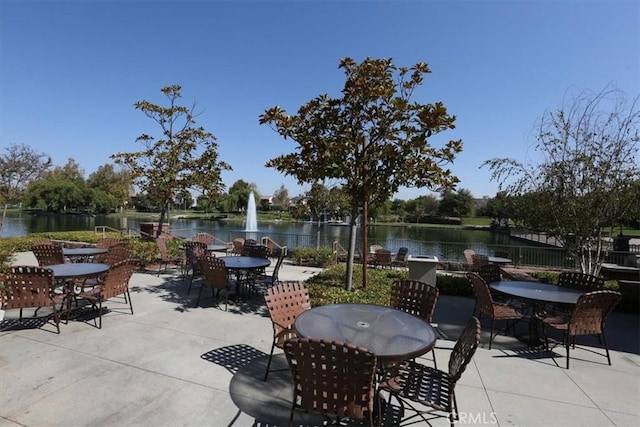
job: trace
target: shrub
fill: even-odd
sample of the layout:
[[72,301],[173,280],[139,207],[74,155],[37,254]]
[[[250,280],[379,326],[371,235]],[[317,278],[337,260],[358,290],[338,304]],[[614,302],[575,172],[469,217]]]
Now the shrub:
[[[343,263],[325,270],[309,279],[305,282],[310,292],[312,306],[340,303],[359,303],[385,305],[389,305],[391,284],[396,280],[408,278],[407,270],[380,270],[372,269],[368,270],[368,280],[366,289],[355,285],[351,291],[347,291],[344,287],[346,280],[346,267]],[[437,277],[437,285],[442,295],[473,296],[472,290],[465,276],[460,275],[440,274]],[[354,284],[362,282],[362,266],[355,265],[353,279]]]
[[445,295],[464,296],[474,296],[471,286],[466,276],[459,274],[437,274],[436,284],[441,294]]
[[327,247],[322,247],[318,248],[306,246],[298,246],[291,251],[291,257],[296,260],[296,264],[301,265],[303,264],[321,267],[326,267],[335,263],[334,254],[331,248]]
[[[90,244],[95,244],[103,236],[92,231],[69,231],[65,232],[55,232],[35,233],[25,237],[13,237],[0,239],[0,268],[10,262],[11,255],[16,252],[21,252],[30,251],[34,240],[44,238],[73,242],[80,242]],[[118,233],[108,233],[106,237],[118,237],[127,243],[132,252],[132,256],[140,260],[143,265],[149,264],[155,261],[159,254],[154,240],[148,238],[133,236],[123,236]],[[167,242],[167,249],[171,257],[181,253],[180,247],[182,242],[180,239],[172,239]]]

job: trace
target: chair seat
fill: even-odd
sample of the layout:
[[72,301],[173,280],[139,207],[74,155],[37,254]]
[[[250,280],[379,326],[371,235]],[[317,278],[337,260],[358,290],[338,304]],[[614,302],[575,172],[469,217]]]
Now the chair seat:
[[519,312],[517,308],[507,304],[494,303],[493,308],[494,306],[494,318],[497,320],[512,320],[521,319],[525,317],[521,312]]
[[562,314],[557,314],[555,315],[540,315],[536,316],[540,321],[557,329],[567,329],[570,320],[569,316]]
[[449,403],[449,397],[452,386],[448,373],[413,361],[407,361],[394,368],[389,377],[380,383],[380,389],[389,391],[400,397],[416,402],[427,405],[441,411],[448,411]]
[[91,302],[99,302],[102,297],[103,285],[96,282],[96,285],[89,289],[76,294],[76,298],[87,300]]

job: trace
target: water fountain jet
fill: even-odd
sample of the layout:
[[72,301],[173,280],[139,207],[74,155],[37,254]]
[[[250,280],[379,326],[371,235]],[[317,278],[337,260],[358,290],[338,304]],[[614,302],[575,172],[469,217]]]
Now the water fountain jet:
[[252,191],[249,195],[248,203],[247,204],[246,217],[245,232],[258,232],[257,219],[257,212],[255,198]]

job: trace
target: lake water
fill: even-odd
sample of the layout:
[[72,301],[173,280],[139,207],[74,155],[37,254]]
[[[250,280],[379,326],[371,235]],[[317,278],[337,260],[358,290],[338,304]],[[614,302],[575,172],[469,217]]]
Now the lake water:
[[[435,255],[445,259],[463,259],[462,249],[469,247],[480,253],[492,253],[498,250],[508,250],[512,246],[522,246],[522,243],[513,241],[506,235],[483,230],[472,230],[420,227],[407,224],[401,225],[374,225],[369,226],[369,244],[379,244],[395,252],[401,246],[409,247],[411,254]],[[258,223],[258,232],[245,232],[243,222],[217,221],[198,219],[170,219],[170,230],[172,234],[187,238],[193,237],[199,232],[207,232],[224,241],[230,241],[237,237],[254,238],[258,240],[263,237],[269,237],[280,245],[291,249],[297,246],[316,246],[318,239],[321,246],[331,246],[335,240],[343,247],[347,248],[349,227],[323,224],[319,228],[317,223],[298,223],[280,222]],[[3,237],[22,236],[37,232],[91,230],[101,226],[117,230],[138,232],[140,228],[140,223],[155,221],[151,219],[118,215],[98,216],[70,215],[35,215],[24,212],[10,212],[5,222]]]

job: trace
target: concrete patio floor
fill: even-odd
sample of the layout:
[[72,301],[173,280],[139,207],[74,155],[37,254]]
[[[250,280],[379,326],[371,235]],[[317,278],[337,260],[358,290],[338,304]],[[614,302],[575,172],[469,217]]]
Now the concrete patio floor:
[[[33,321],[25,328],[0,332],[0,426],[111,425],[134,426],[287,426],[291,399],[290,375],[282,352],[277,350],[274,364],[282,370],[270,374],[268,382],[262,382],[272,336],[271,322],[259,296],[243,304],[230,304],[227,313],[205,292],[199,306],[195,306],[198,288],[187,295],[188,280],[182,281],[177,271],[158,276],[152,273],[136,273],[130,282],[135,315],[131,315],[125,302],[118,298],[108,301],[101,331],[95,328],[91,319],[76,318],[61,326],[61,333],[56,335],[54,325]],[[612,351],[612,366],[608,366],[596,339],[583,338],[571,353],[571,369],[565,369],[564,347],[557,347],[551,352],[528,350],[523,343],[510,336],[498,335],[488,351],[488,329],[483,328],[483,341],[456,388],[457,399],[461,415],[460,425],[473,424],[528,426],[640,426],[640,323],[637,315],[614,313],[607,322],[607,333]],[[436,353],[439,367],[444,368],[455,340],[471,314],[473,299],[443,296],[438,301],[434,320],[448,339],[438,340]],[[284,264],[280,272],[280,280],[305,280],[319,269]],[[296,411],[295,426],[321,425],[322,419]],[[15,263],[36,265],[31,253],[19,255]],[[424,425],[448,425],[447,418],[437,418]],[[17,312],[6,312],[9,323]]]

